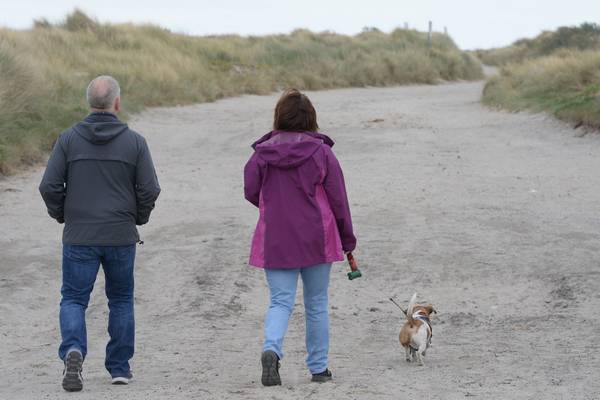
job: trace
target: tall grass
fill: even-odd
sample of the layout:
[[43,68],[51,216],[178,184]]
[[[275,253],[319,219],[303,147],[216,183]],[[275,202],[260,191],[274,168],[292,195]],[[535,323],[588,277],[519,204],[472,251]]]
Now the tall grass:
[[506,65],[512,63],[520,63],[528,60],[545,56],[549,56],[564,50],[600,50],[600,25],[595,23],[584,23],[579,26],[567,27],[561,27],[554,31],[546,31],[534,38],[530,39],[522,39],[515,41],[512,45],[500,48],[484,50],[476,50],[475,53],[481,60],[484,64],[499,66]]
[[291,86],[303,89],[319,89],[371,85],[378,86],[419,83],[434,84],[442,80],[477,79],[482,76],[481,67],[474,58],[460,51],[449,37],[439,34],[434,35],[432,48],[428,50],[426,34],[412,30],[396,30],[388,35],[374,29],[352,36],[296,30],[291,35],[274,35],[261,37],[229,35],[197,37],[172,33],[157,26],[124,24],[120,25],[101,24],[77,10],[60,24],[54,25],[45,20],[35,21],[34,28],[24,31],[0,29],[0,173],[5,174],[15,170],[21,165],[39,160],[49,148],[59,133],[86,114],[85,87],[92,78],[101,74],[114,75],[121,83],[125,115],[150,107],[204,102],[241,94],[265,94]]
[[519,110],[528,109],[536,111],[547,111],[559,118],[580,124],[584,124],[600,128],[600,51],[566,51],[550,56],[530,60],[520,64],[512,64],[501,69],[500,75],[490,79],[484,88],[483,99],[486,104],[494,106],[499,106],[512,110]]
[[500,75],[489,79],[484,89],[483,96],[484,103],[509,109],[514,111],[527,109],[535,111],[547,111],[559,118],[573,122],[577,125],[584,124],[600,128],[600,25],[587,23],[577,27],[563,27],[554,32],[545,32],[533,39],[523,39],[506,48],[492,50],[478,54],[484,63],[501,65]]

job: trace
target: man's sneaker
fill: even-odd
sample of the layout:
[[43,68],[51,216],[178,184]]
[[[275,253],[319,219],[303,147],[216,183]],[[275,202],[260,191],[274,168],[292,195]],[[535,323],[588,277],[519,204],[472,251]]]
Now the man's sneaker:
[[63,377],[62,386],[64,390],[72,392],[75,391],[81,391],[83,387],[83,381],[81,371],[82,371],[83,355],[78,351],[71,350],[67,355],[65,361],[65,367],[63,373]]
[[311,381],[313,382],[317,382],[321,383],[329,381],[333,380],[332,379],[332,374],[330,370],[326,369],[326,370],[322,372],[317,374],[313,374],[312,377]]
[[279,362],[279,358],[275,352],[271,350],[266,350],[268,351],[263,352],[261,357],[262,369],[262,374],[261,381],[264,386],[270,386],[281,385],[281,381],[280,376],[278,371],[280,366]]
[[131,371],[129,371],[126,376],[116,376],[112,377],[112,384],[117,385],[126,385],[133,379],[133,375]]

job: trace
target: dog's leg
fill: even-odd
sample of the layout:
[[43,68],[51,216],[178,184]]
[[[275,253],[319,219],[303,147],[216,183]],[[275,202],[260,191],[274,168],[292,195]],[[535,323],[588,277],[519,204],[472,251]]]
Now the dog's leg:
[[420,366],[423,366],[424,364],[424,358],[420,350],[419,350],[415,352],[417,360],[417,364]]
[[410,346],[406,346],[408,347],[405,347],[405,351],[406,359],[407,362],[411,362],[411,350]]
[[420,351],[415,351],[415,353],[417,365],[422,366],[424,365],[423,358]]
[[428,339],[427,334],[427,329],[423,324],[419,329],[417,333],[415,342],[418,346],[418,348],[415,352],[417,356],[417,361],[420,366],[424,365],[424,358],[427,348]]
[[423,366],[424,364],[424,358],[426,351],[426,346],[425,344],[421,344],[416,352],[419,366]]

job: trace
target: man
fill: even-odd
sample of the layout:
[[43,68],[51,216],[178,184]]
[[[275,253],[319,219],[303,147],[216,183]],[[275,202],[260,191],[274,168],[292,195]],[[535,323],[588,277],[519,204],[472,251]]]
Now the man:
[[58,354],[65,364],[62,385],[66,391],[80,391],[83,386],[81,372],[87,349],[85,313],[100,265],[104,270],[109,310],[108,330],[110,338],[106,348],[105,366],[111,375],[113,384],[127,384],[132,377],[129,362],[134,352],[134,308],[133,304],[135,247],[139,237],[136,226],[147,223],[160,189],[149,150],[144,138],[118,119],[117,115],[121,107],[119,83],[111,76],[100,76],[91,81],[87,89],[87,100],[92,111],[85,119],[62,133],[55,145],[39,188],[50,216],[65,225],[63,232],[62,295],[60,306],[60,325],[62,340]]

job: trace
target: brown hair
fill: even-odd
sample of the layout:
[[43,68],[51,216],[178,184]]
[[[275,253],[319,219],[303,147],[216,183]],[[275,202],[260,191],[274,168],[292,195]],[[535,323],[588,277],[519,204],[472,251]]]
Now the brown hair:
[[274,122],[273,127],[275,130],[303,132],[304,131],[317,132],[318,128],[316,112],[311,102],[308,97],[296,89],[287,89],[278,101],[274,113]]

